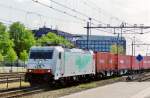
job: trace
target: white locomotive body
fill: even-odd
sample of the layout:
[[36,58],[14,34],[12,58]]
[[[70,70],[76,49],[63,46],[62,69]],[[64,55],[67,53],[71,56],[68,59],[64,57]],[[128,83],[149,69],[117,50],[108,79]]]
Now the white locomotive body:
[[27,71],[25,80],[31,83],[37,80],[40,80],[53,81],[62,79],[67,78],[78,78],[78,76],[91,75],[95,74],[95,68],[94,57],[94,53],[91,51],[86,51],[79,49],[69,49],[63,48],[60,46],[45,46],[43,47],[39,46],[35,46],[30,49],[29,58],[27,66]]

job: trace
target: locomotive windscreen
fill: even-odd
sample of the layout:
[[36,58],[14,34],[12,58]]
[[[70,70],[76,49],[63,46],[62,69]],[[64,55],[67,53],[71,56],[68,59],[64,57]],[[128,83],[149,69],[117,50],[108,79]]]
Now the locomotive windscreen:
[[52,59],[53,55],[53,51],[51,50],[32,50],[30,53],[30,59]]

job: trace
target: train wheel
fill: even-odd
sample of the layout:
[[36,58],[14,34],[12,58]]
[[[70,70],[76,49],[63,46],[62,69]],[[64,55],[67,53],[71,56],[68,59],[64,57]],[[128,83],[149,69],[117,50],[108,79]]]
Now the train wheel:
[[96,80],[99,80],[103,78],[105,76],[102,74],[97,74],[96,76]]
[[29,80],[30,86],[33,86],[31,87],[36,86],[39,85],[31,80],[30,82]]

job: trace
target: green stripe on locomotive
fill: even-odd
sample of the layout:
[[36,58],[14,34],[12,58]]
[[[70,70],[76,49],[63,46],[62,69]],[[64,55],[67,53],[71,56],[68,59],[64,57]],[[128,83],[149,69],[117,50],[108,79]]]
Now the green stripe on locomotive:
[[78,65],[78,69],[81,70],[85,69],[87,65],[91,63],[92,61],[91,55],[86,55],[80,56],[82,55],[76,55],[76,59],[75,63],[77,67]]
[[91,59],[93,59],[91,54],[85,54],[79,53],[65,52],[65,57],[64,55],[65,59],[65,63],[69,61],[67,60],[70,60],[75,59],[72,61],[72,65],[76,65],[74,67],[77,69],[75,70],[81,71],[86,69],[87,67],[87,66],[91,65],[93,60]]

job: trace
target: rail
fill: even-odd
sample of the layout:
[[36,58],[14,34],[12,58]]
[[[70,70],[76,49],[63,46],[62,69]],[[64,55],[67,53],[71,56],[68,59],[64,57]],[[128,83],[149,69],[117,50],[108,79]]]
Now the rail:
[[[24,75],[26,74],[22,73],[23,74],[17,73],[13,74],[9,73],[10,74],[6,73],[8,74],[5,73],[4,74],[0,74],[0,85],[4,86],[2,87],[4,88],[0,88],[0,90],[3,89],[9,89],[9,84],[17,82],[18,83],[19,83],[18,87],[21,88],[22,87],[22,83],[24,80]],[[5,86],[6,84],[6,88]]]
[[0,94],[0,98],[16,98],[21,97],[27,95],[38,93],[44,91],[45,89],[41,87],[25,87],[27,88],[17,89],[13,90],[9,91],[10,90],[2,92]]
[[132,75],[127,76],[126,80],[128,81],[126,82],[143,82],[149,80],[150,80],[150,73],[142,73],[138,74]]

